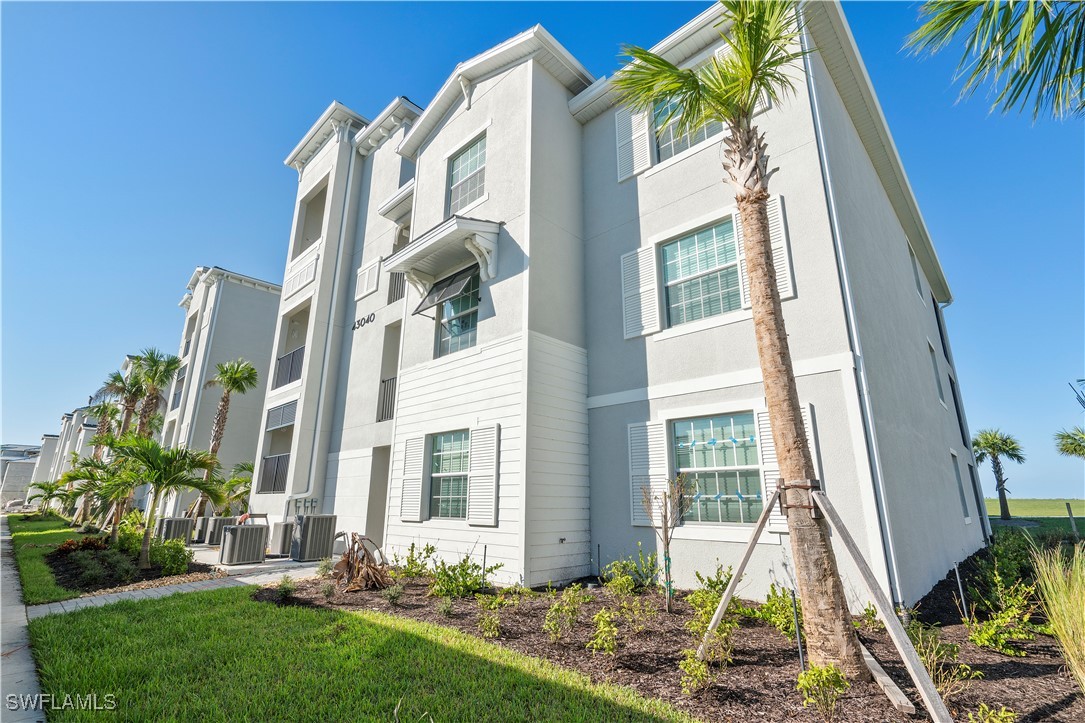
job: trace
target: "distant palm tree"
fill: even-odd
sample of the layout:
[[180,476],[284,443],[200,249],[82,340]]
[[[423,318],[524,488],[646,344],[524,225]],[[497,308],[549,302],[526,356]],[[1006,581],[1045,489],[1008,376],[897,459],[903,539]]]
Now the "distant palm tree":
[[140,375],[130,372],[127,376],[118,370],[110,373],[101,387],[91,401],[99,402],[116,398],[120,406],[122,415],[120,426],[115,436],[122,436],[127,433],[136,408],[144,393]]
[[[802,76],[801,18],[798,2],[763,0],[722,0],[724,22],[730,23],[722,37],[726,49],[697,68],[680,68],[651,51],[631,45],[622,49],[633,60],[613,77],[619,102],[654,119],[657,133],[672,127],[675,136],[691,136],[709,122],[718,121],[726,130],[721,151],[724,179],[734,196],[742,231],[754,330],[772,434],[782,477],[788,481],[818,478],[806,436],[774,267],[768,219],[769,181],[778,169],[770,169],[765,136],[755,124],[755,113],[766,99],[776,104],[794,91],[795,79]],[[850,677],[870,679],[854,630],[825,520],[792,506],[786,518],[812,664],[836,664]],[[785,494],[790,505],[809,504],[809,496],[798,489]]]
[[39,510],[43,512],[51,508],[53,501],[64,501],[67,496],[67,482],[61,481],[53,482],[39,482],[32,485],[31,489],[37,489],[37,492],[28,496],[25,502],[29,503],[35,501],[39,501]]
[[1004,112],[1032,105],[1034,119],[1049,112],[1055,118],[1085,115],[1085,2],[1028,1],[1002,2],[987,0],[953,1],[935,0],[923,3],[920,13],[925,23],[908,37],[907,44],[918,52],[937,53],[959,37],[964,37],[964,51],[958,64],[957,75],[965,78],[962,96],[970,95],[989,82],[995,94],[993,107],[1001,106]]
[[217,463],[213,455],[206,452],[181,448],[165,449],[157,442],[149,438],[136,436],[126,438],[115,445],[114,452],[119,458],[129,460],[137,469],[142,481],[149,485],[149,491],[144,534],[139,560],[140,569],[150,568],[150,542],[153,531],[155,510],[161,493],[178,492],[193,489],[206,494],[213,504],[221,504],[223,500],[221,488],[215,483],[204,478],[206,472],[214,469]]
[[137,375],[143,388],[144,395],[141,403],[137,431],[140,436],[150,436],[152,432],[152,419],[158,411],[161,396],[173,380],[181,365],[180,359],[174,355],[166,354],[154,348],[146,348],[135,359],[133,373]]
[[242,462],[237,464],[232,468],[230,477],[225,482],[224,488],[225,500],[222,514],[229,516],[235,509],[238,514],[243,514],[248,511],[254,468],[254,462]]
[[[209,452],[217,456],[224,436],[232,394],[243,394],[257,387],[259,383],[259,375],[257,369],[243,358],[218,364],[216,368],[216,374],[206,382],[205,388],[222,387],[222,393],[212,427]],[[195,509],[195,517],[203,516],[207,498],[202,494]]]
[[87,411],[88,415],[97,419],[97,427],[95,435],[91,440],[94,447],[93,456],[97,459],[101,459],[105,446],[105,441],[113,436],[116,429],[116,424],[120,415],[121,411],[117,404],[111,401],[100,401],[91,405]]
[[1079,426],[1066,430],[1061,430],[1055,434],[1055,439],[1057,450],[1061,454],[1085,459],[1085,429]]
[[1008,480],[1005,476],[1001,458],[1007,459],[1020,464],[1025,461],[1025,456],[1019,443],[1015,438],[996,429],[984,429],[977,432],[972,441],[973,450],[978,463],[982,463],[985,459],[990,458],[996,481],[996,489],[999,496],[1000,518],[1004,520],[1011,520],[1008,504],[1006,484]]

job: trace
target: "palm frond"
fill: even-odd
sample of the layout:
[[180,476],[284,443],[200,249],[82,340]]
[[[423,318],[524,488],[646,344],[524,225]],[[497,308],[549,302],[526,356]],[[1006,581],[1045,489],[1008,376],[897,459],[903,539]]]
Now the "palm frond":
[[1079,426],[1066,430],[1061,430],[1055,434],[1055,439],[1057,451],[1063,455],[1076,457],[1085,459],[1085,429]]

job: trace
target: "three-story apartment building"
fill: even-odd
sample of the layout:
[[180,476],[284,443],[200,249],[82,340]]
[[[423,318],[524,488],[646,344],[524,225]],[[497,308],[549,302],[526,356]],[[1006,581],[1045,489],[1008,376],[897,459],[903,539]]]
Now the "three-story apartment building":
[[[448,559],[470,554],[503,564],[497,580],[532,585],[584,576],[655,539],[640,493],[684,472],[697,485],[693,505],[677,532],[672,554],[679,585],[693,581],[693,572],[735,563],[778,476],[754,339],[738,219],[719,162],[724,129],[715,123],[686,138],[618,105],[609,79],[595,78],[542,27],[537,26],[457,66],[425,110],[400,97],[371,122],[334,102],[287,159],[300,178],[276,340],[275,378],[268,393],[252,507],[277,519],[313,512],[338,514],[340,529],[364,532],[392,551],[429,541]],[[809,4],[804,42],[817,49],[797,70],[796,93],[757,116],[776,166],[770,210],[774,256],[808,434],[825,487],[894,599],[911,603],[984,541],[986,522],[941,308],[951,293],[838,3]],[[722,46],[719,9],[711,7],[653,48],[683,68],[703,63]],[[790,575],[786,524],[774,513],[747,573],[748,596]]]

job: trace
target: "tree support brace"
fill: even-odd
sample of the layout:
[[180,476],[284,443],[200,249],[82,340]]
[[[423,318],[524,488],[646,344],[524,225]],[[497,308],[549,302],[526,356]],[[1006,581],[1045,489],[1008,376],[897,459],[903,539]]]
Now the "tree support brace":
[[811,504],[787,504],[787,490],[802,490],[811,493],[821,490],[820,480],[812,479],[809,480],[799,480],[788,482],[780,481],[777,488],[780,490],[779,501],[780,513],[786,517],[788,513],[787,510],[792,508],[809,510],[812,518],[816,519],[821,517],[821,513],[817,505],[813,504],[813,501],[808,494],[807,499]]

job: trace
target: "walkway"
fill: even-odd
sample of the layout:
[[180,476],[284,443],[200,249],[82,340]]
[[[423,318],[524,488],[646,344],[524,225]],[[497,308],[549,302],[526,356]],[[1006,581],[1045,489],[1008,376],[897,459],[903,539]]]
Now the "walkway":
[[6,723],[20,723],[45,720],[44,714],[38,710],[14,711],[6,709],[7,695],[12,694],[32,696],[41,692],[34,661],[30,651],[27,624],[27,611],[22,602],[22,592],[12,548],[12,539],[6,515],[0,518],[0,689],[4,697],[0,705],[0,719]]

